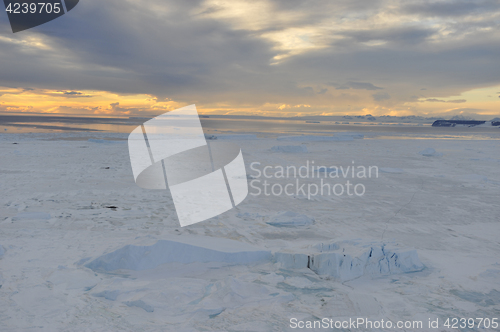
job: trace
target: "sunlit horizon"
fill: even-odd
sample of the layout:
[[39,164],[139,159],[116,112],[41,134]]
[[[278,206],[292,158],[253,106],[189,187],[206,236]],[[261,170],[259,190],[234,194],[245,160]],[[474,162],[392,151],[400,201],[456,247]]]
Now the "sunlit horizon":
[[72,116],[150,117],[195,103],[202,114],[267,116],[280,117],[347,115],[450,117],[457,116],[486,119],[500,116],[500,68],[498,58],[500,5],[494,1],[477,2],[382,1],[370,2],[362,1],[310,2],[258,0],[251,3],[243,0],[224,2],[209,0],[185,3],[152,0],[145,8],[142,3],[129,0],[109,0],[107,7],[96,1],[84,1],[69,15],[35,28],[13,34],[6,20],[0,21],[0,114],[61,114]]
[[[267,103],[261,106],[243,105],[233,107],[229,104],[197,104],[201,114],[210,115],[221,115],[279,117],[287,118],[292,117],[323,116],[355,116],[359,115],[388,116],[452,117],[459,116],[470,118],[487,119],[499,116],[497,99],[495,93],[500,86],[470,90],[458,96],[444,97],[421,97],[411,103],[407,103],[406,107],[383,107],[379,106],[365,107],[353,105],[316,105],[309,100],[302,104],[286,103]],[[39,115],[89,117],[151,117],[191,104],[167,99],[161,100],[153,95],[143,94],[133,94],[121,95],[107,91],[73,90],[56,90],[24,88],[2,88],[0,98],[1,115]]]

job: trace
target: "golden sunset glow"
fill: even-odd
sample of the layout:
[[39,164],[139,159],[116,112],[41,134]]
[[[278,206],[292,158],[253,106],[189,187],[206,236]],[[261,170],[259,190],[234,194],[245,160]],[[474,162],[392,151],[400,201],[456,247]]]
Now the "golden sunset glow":
[[[456,115],[469,115],[474,109],[476,114],[491,117],[498,115],[498,111],[500,86],[467,91],[457,96],[443,97],[422,97],[402,105],[379,105],[365,106],[370,103],[371,92],[360,92],[356,94],[341,92],[336,92],[336,100],[341,101],[330,105],[318,98],[321,103],[315,103],[315,98],[303,98],[308,103],[298,104],[298,98],[291,98],[280,103],[268,103],[258,106],[233,107],[220,103],[199,105],[199,111],[205,114],[257,115],[266,116],[278,116],[287,117],[313,115],[347,115],[370,114],[377,116],[383,115],[406,116],[418,113],[426,116],[451,114]],[[122,95],[105,91],[89,91],[29,89],[9,88],[0,88],[0,108],[4,114],[39,113],[56,115],[129,117],[134,116],[153,116],[188,105],[188,103],[171,100],[159,100],[156,96],[145,94],[132,94]]]
[[[372,2],[339,0],[309,3],[295,1],[247,0],[224,1],[207,0],[194,4],[168,4],[153,0],[146,9],[140,2],[125,0],[119,2],[119,10],[112,6],[106,9],[107,22],[94,22],[94,31],[76,17],[72,27],[79,37],[53,34],[49,30],[31,29],[18,34],[0,34],[0,114],[35,113],[87,116],[148,117],[194,103],[203,114],[231,114],[287,117],[311,115],[393,115],[495,117],[500,116],[500,77],[496,45],[500,44],[500,34],[497,27],[500,14],[494,4],[413,2],[388,1]],[[96,9],[96,4],[89,5],[88,10]],[[83,11],[79,15],[94,15]]]

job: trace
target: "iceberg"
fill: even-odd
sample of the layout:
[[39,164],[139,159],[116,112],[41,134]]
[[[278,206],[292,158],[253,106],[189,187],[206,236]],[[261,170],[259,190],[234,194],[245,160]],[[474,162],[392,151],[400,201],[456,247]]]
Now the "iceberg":
[[225,263],[233,265],[242,265],[271,260],[272,256],[271,252],[237,241],[220,238],[202,237],[193,237],[177,241],[169,240],[160,240],[153,245],[149,246],[145,246],[127,245],[115,251],[101,256],[88,263],[85,266],[95,271],[111,271],[123,269],[139,271],[144,270],[153,269],[163,264],[170,263],[181,263],[186,264],[198,262],[202,263],[215,262]]
[[387,275],[417,272],[424,269],[424,265],[420,262],[416,250],[412,249],[395,246],[388,246],[384,244],[364,246],[356,243],[341,243],[340,245],[336,243],[330,244],[318,244],[312,248],[318,251],[309,254],[301,253],[276,252],[275,259],[280,268],[289,269],[299,269],[308,268],[319,275],[326,275],[343,282],[355,279],[365,275]]

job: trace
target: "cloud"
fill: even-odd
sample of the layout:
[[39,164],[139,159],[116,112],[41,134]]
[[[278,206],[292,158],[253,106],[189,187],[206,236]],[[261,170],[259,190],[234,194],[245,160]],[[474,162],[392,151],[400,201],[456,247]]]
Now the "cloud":
[[353,89],[366,90],[373,90],[384,89],[376,86],[371,83],[353,82],[351,82],[347,85]]
[[129,115],[140,114],[141,112],[146,110],[135,107],[120,107],[120,103],[118,102],[114,102],[116,103],[111,103],[108,108],[98,108],[94,110],[94,114],[99,114],[120,115]]
[[487,116],[480,115],[485,111],[484,109],[468,108],[455,108],[457,109],[453,109],[443,112],[440,113],[442,116],[448,118],[448,117],[457,116],[462,116],[475,119],[486,119],[489,117]]
[[91,95],[87,95],[81,92],[75,91],[64,91],[63,94],[64,96],[72,98],[87,98],[92,97]]
[[375,90],[384,89],[376,86],[371,83],[359,82],[348,82],[348,83],[340,85],[335,83],[328,83],[328,85],[335,86],[337,90],[349,89],[366,90]]
[[62,106],[58,106],[55,110],[54,108],[51,113],[62,114],[74,115],[91,114],[95,114],[100,109],[97,107],[75,107],[60,105]]
[[415,3],[404,4],[402,7],[402,12],[409,14],[417,14],[428,17],[428,16],[435,17],[439,16],[446,17],[456,17],[463,16],[480,15],[486,12],[494,12],[500,10],[500,3],[495,0],[479,0],[471,1],[467,0],[439,1],[433,1],[428,0],[424,1],[420,1]]
[[423,101],[430,102],[435,102],[452,103],[464,103],[468,101],[464,99],[452,100],[442,100],[434,98],[430,98]]
[[378,92],[372,95],[372,96],[375,101],[381,101],[390,99],[392,97],[386,92]]
[[340,86],[335,88],[338,90],[349,89],[351,88],[348,86]]
[[[326,0],[268,0],[219,2],[214,0],[175,1],[171,0],[150,0],[147,5],[131,0],[107,0],[105,5],[99,0],[87,0],[67,17],[19,34],[0,33],[0,86],[29,86],[33,88],[60,91],[67,97],[83,97],[78,91],[105,91],[116,95],[121,104],[110,106],[107,100],[100,111],[140,112],[143,106],[133,107],[120,99],[131,94],[146,94],[180,103],[196,103],[200,106],[217,110],[246,110],[267,112],[262,105],[311,105],[310,112],[342,112],[367,108],[372,114],[380,101],[391,99],[391,112],[406,108],[406,103],[415,101],[411,97],[424,86],[439,98],[447,98],[475,88],[500,85],[500,69],[498,55],[500,51],[499,6],[497,1],[455,1],[341,0],[333,2]],[[373,91],[384,90],[371,95],[362,91],[354,97],[327,92],[326,85],[339,90],[347,89]],[[0,24],[0,31],[10,31],[4,19]]]
[[373,41],[386,42],[390,42],[398,44],[415,44],[420,43],[437,33],[436,29],[415,26],[411,27],[397,27],[373,29],[364,29],[345,31],[341,35],[351,38],[352,42],[363,43]]

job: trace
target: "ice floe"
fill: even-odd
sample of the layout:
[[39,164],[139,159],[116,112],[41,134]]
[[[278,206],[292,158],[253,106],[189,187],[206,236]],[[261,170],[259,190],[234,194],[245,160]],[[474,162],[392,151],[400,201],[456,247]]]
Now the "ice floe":
[[426,148],[418,153],[420,154],[420,155],[428,157],[435,157],[442,156],[443,154],[439,152],[438,152],[433,148]]
[[279,227],[303,227],[312,225],[314,223],[314,219],[302,214],[300,214],[290,211],[284,211],[279,213],[270,219],[267,223],[272,226]]
[[135,270],[142,270],[153,269],[165,263],[181,263],[185,264],[197,262],[205,263],[208,262],[215,262],[231,264],[249,264],[261,261],[270,260],[272,256],[270,251],[262,250],[253,246],[237,241],[227,239],[206,237],[194,237],[190,238],[183,238],[183,242],[168,240],[160,240],[152,246],[142,246],[128,245],[117,250],[99,257],[84,266],[96,271],[110,271],[122,269]]
[[379,169],[381,173],[390,173],[397,174],[404,173],[404,170],[399,168],[398,168],[380,167]]
[[273,146],[271,149],[272,152],[289,153],[304,153],[308,152],[307,147],[305,146]]
[[93,296],[97,297],[101,297],[111,301],[116,301],[116,300],[120,294],[120,292],[119,290],[115,290],[109,291],[111,290],[106,290],[101,292],[93,294]]
[[143,301],[141,300],[137,300],[133,301],[128,301],[123,303],[130,307],[137,307],[142,309],[149,313],[154,312],[154,308]]

